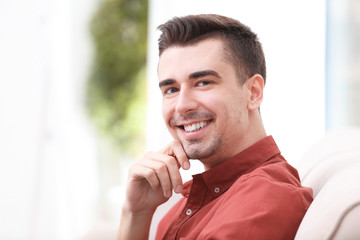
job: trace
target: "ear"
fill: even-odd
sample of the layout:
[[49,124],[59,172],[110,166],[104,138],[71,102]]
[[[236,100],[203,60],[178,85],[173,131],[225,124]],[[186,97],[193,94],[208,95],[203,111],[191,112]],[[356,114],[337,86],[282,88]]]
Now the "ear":
[[264,81],[263,77],[260,74],[256,74],[249,78],[246,83],[249,95],[248,98],[248,110],[256,110],[260,107],[263,97]]

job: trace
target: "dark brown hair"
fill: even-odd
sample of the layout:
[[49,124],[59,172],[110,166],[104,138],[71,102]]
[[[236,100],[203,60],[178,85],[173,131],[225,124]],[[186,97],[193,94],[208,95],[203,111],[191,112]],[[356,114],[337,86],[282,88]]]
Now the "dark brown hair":
[[263,50],[256,34],[251,31],[251,29],[238,21],[227,17],[214,14],[202,14],[200,15],[191,15],[183,17],[176,17],[159,26],[158,29],[162,32],[159,39],[159,55],[161,55],[167,48],[175,45],[182,46],[195,44],[205,39],[212,38],[218,38],[224,41],[224,45],[225,56],[228,61],[233,64],[237,71],[242,84],[247,79],[255,74],[259,74],[263,77],[265,82],[266,76],[266,65]]

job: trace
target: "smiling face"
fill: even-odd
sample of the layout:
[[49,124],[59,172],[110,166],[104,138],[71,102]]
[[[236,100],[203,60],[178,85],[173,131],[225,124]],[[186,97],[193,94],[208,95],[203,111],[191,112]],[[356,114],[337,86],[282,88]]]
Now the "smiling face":
[[241,86],[233,65],[225,59],[222,40],[216,39],[205,39],[194,45],[184,46],[174,46],[167,49],[163,52],[160,58],[158,71],[159,79],[159,85],[163,95],[163,117],[168,129],[174,138],[180,140],[189,158],[202,160],[206,170],[215,166],[238,153],[245,141],[249,124],[248,113],[248,105],[249,91],[245,84]]

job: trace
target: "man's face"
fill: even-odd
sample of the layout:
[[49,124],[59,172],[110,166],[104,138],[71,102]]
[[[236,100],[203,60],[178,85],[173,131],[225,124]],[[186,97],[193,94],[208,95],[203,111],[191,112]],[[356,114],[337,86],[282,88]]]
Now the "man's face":
[[163,104],[162,108],[163,116],[168,129],[174,138],[180,141],[189,158],[201,160],[208,169],[231,157],[239,152],[238,145],[244,141],[248,124],[247,98],[248,94],[246,87],[240,85],[236,72],[232,64],[225,60],[222,41],[215,39],[207,39],[196,44],[183,47],[174,46],[165,50],[160,58],[158,71],[159,79],[159,85],[163,95]]

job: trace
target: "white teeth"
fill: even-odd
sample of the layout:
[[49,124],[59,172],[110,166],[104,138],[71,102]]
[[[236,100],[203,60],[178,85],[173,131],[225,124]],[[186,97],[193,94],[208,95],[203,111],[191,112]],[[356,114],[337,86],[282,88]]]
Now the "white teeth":
[[186,132],[190,132],[198,130],[202,128],[208,124],[207,122],[198,122],[200,123],[195,123],[190,125],[186,125],[186,127],[184,124],[184,128]]

